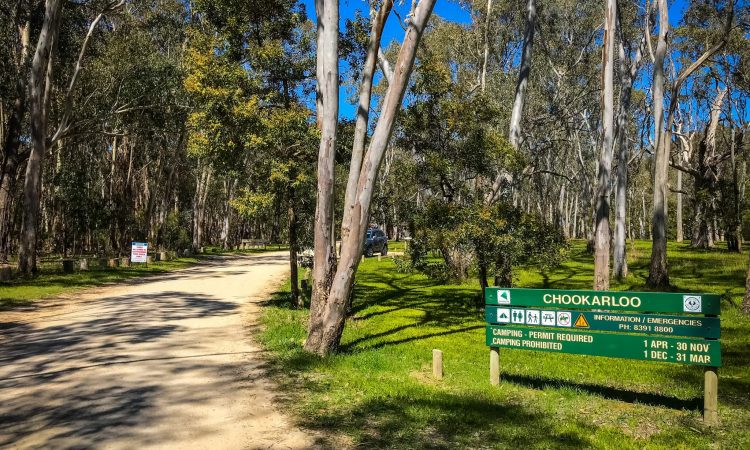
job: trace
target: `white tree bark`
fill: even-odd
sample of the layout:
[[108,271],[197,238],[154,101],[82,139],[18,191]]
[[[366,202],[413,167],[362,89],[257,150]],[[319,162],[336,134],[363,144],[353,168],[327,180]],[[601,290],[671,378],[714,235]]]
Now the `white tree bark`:
[[514,148],[518,148],[520,142],[521,128],[521,119],[530,75],[535,25],[537,16],[536,9],[536,0],[528,0],[526,11],[526,27],[524,35],[523,48],[521,58],[521,62],[514,100],[510,124],[509,139]]
[[615,32],[617,12],[616,0],[607,0],[605,12],[605,26],[604,43],[602,53],[602,79],[601,112],[602,133],[600,157],[599,162],[596,207],[595,235],[594,240],[595,260],[594,290],[609,290],[610,226],[609,221],[611,188],[610,188],[614,141],[614,70]]
[[[628,271],[626,251],[627,211],[628,170],[629,160],[629,150],[626,142],[627,126],[633,86],[642,57],[642,50],[645,43],[645,34],[632,60],[626,54],[623,42],[622,33],[620,33],[619,46],[620,75],[621,79],[620,108],[618,116],[617,127],[618,164],[615,200],[616,208],[613,265],[613,274],[618,279],[622,279],[627,276]],[[621,30],[621,24],[618,10],[618,26]]]
[[352,205],[344,209],[342,220],[341,236],[344,241],[350,232],[351,224],[352,208],[354,204],[353,198],[356,193],[359,174],[361,167],[367,133],[372,92],[373,79],[377,63],[383,29],[392,8],[393,0],[385,0],[372,19],[372,27],[359,90],[359,102],[354,135],[350,168],[345,195],[345,205]]
[[46,104],[46,95],[48,88],[47,74],[59,29],[62,10],[62,0],[46,0],[45,15],[32,62],[30,76],[30,106],[31,138],[32,142],[31,151],[27,164],[24,188],[24,210],[21,241],[19,252],[19,271],[23,274],[28,275],[36,271],[37,233],[41,196],[43,163],[47,147],[47,125],[48,121]]
[[[516,89],[510,122],[509,141],[516,150],[520,144],[521,126],[521,121],[531,69],[533,44],[537,14],[536,11],[536,0],[528,0],[526,11],[526,26]],[[497,175],[490,192],[485,199],[485,203],[491,203],[495,201],[503,184],[503,182],[510,179],[510,175],[506,173],[501,173]]]
[[486,76],[488,64],[490,50],[489,39],[489,31],[491,20],[492,0],[487,0],[486,11],[486,16],[484,34],[484,49],[483,60],[480,79],[480,88],[482,93],[484,93],[486,88]]
[[659,29],[657,47],[654,53],[653,66],[653,79],[652,86],[653,96],[652,107],[653,111],[655,155],[653,184],[652,250],[650,271],[648,283],[654,286],[666,286],[669,282],[667,269],[666,246],[667,184],[668,154],[664,153],[665,148],[662,137],[664,124],[664,91],[665,87],[664,62],[667,50],[667,44],[666,39],[669,28],[667,0],[657,0],[659,15]]
[[339,28],[339,0],[316,0],[317,28],[317,107],[318,122],[321,132],[317,169],[317,196],[314,229],[314,250],[313,281],[308,339],[305,344],[305,350],[316,352],[321,348],[321,343],[318,339],[321,322],[328,300],[331,282],[336,263],[333,232],[334,196],[334,170],[339,100],[338,40]]
[[311,313],[309,333],[305,346],[307,350],[323,355],[330,353],[338,348],[343,330],[346,316],[346,309],[352,291],[354,277],[360,261],[364,237],[369,221],[369,213],[377,175],[393,131],[397,115],[401,108],[403,99],[413,66],[418,46],[434,6],[436,0],[421,0],[414,10],[396,63],[394,67],[393,82],[389,85],[378,121],[362,165],[352,208],[351,229],[346,239],[342,240],[340,260],[326,302],[318,304],[315,316]]
[[[659,134],[659,138],[655,140],[656,146],[654,172],[654,189],[652,251],[649,276],[646,283],[652,287],[665,287],[669,285],[669,280],[667,260],[667,239],[666,230],[668,214],[667,202],[668,188],[668,174],[672,135],[672,124],[674,115],[679,99],[681,88],[686,79],[726,45],[733,21],[734,13],[734,1],[730,0],[727,5],[728,15],[721,39],[718,43],[705,50],[703,54],[686,68],[681,71],[671,86],[671,95],[666,124],[657,121],[655,116],[655,130],[663,129]],[[664,50],[666,54],[666,31],[668,27],[667,7],[666,0],[659,0],[660,22],[659,46],[662,44],[662,29],[664,29]],[[655,62],[654,69],[654,102],[656,103],[657,74]],[[663,70],[660,69],[662,91],[659,103],[663,103]],[[663,116],[663,104],[659,104],[660,112]],[[660,47],[657,46],[657,60]],[[661,59],[663,68],[663,55]]]

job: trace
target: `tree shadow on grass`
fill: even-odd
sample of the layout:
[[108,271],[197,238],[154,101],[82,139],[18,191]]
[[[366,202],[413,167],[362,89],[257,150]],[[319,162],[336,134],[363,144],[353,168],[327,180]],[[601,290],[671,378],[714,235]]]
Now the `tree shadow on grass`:
[[479,446],[497,448],[582,448],[593,444],[583,436],[594,434],[592,427],[578,423],[578,427],[592,431],[582,433],[560,432],[555,429],[554,419],[516,405],[498,403],[488,399],[419,389],[401,395],[380,397],[361,402],[353,401],[350,405],[331,408],[319,414],[303,416],[302,423],[306,427],[328,432],[345,432],[354,437],[354,445],[358,448],[409,448],[442,449],[461,447],[475,448]]
[[638,403],[653,406],[660,406],[680,410],[691,410],[702,409],[703,399],[699,397],[688,399],[681,399],[676,397],[660,394],[638,392],[622,389],[588,383],[582,383],[543,377],[536,377],[513,374],[501,374],[502,380],[518,384],[530,388],[542,390],[546,388],[569,389],[581,391],[608,399],[631,403]]

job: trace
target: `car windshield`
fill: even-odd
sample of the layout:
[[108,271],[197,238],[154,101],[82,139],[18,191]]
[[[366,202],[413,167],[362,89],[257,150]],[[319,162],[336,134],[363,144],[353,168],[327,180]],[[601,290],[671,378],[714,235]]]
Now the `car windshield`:
[[368,230],[366,236],[367,239],[371,239],[373,236],[373,232],[372,230]]

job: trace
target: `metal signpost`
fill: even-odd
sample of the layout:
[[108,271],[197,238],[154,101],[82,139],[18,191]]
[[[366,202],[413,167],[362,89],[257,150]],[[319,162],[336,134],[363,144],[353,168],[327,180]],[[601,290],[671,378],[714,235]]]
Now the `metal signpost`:
[[[720,333],[720,296],[713,294],[692,294],[672,293],[486,288],[486,343],[491,349],[490,358],[491,384],[499,384],[499,347],[665,362],[704,366],[704,421],[708,424],[717,423],[717,369],[721,366]],[[663,313],[682,313],[671,315]]]

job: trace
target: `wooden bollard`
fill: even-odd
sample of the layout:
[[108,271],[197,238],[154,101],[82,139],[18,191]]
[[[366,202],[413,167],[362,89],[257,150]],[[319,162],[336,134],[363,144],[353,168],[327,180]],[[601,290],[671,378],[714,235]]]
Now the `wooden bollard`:
[[500,379],[499,349],[500,348],[492,347],[490,350],[490,385],[499,385]]
[[705,424],[711,426],[718,424],[718,367],[704,367],[704,412],[703,419]]
[[108,267],[111,268],[117,268],[119,265],[119,259],[115,258],[110,258],[108,261]]
[[10,265],[8,264],[0,264],[0,281],[10,281],[12,277],[12,270]]
[[153,264],[154,260],[154,256],[148,255],[147,254],[146,260],[146,264]]
[[169,261],[169,253],[165,251],[160,253],[160,260],[163,261]]
[[79,265],[79,269],[82,271],[88,271],[89,269],[88,259],[84,258],[80,260]]
[[382,259],[382,255],[379,254],[378,257],[378,258],[379,263]]
[[443,377],[443,355],[442,351],[437,349],[433,349],[433,376],[440,381]]
[[73,273],[75,269],[74,266],[74,261],[71,259],[63,259],[62,264],[63,272],[67,274],[72,273]]
[[130,267],[130,258],[128,257],[121,257],[120,260],[120,266],[123,267]]

